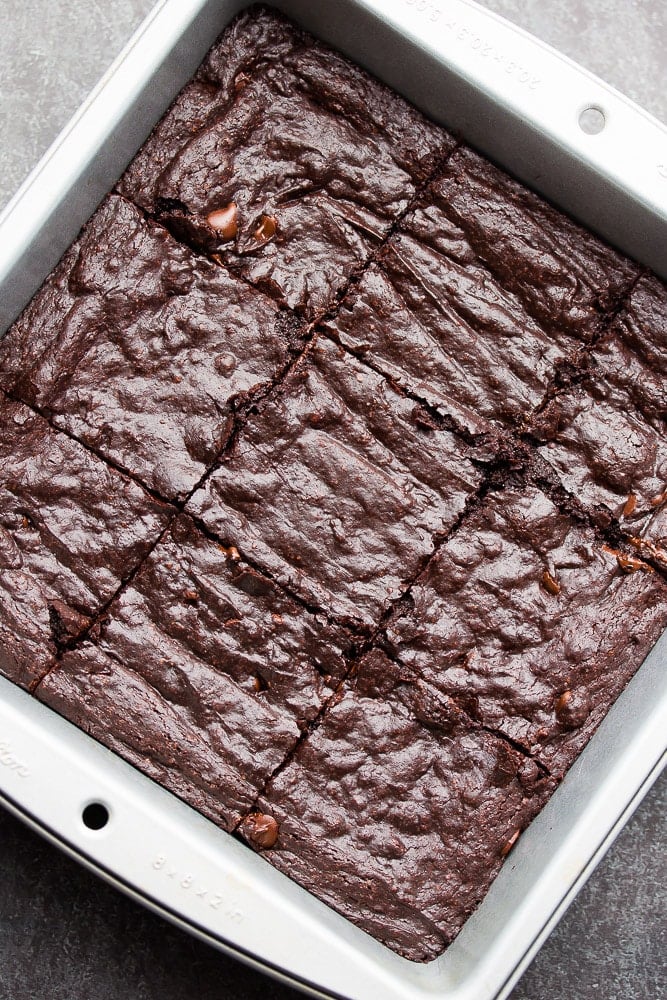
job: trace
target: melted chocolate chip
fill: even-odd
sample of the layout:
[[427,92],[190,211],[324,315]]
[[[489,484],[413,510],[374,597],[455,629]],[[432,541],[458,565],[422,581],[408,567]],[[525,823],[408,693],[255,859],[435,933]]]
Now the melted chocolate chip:
[[521,833],[520,829],[514,830],[514,832],[505,843],[501,849],[501,857],[505,858],[510,852],[516,843]]
[[279,826],[276,820],[272,816],[259,812],[249,813],[243,822],[242,829],[244,836],[257,848],[261,850],[272,848],[277,842],[279,831]]
[[542,576],[542,584],[545,590],[554,596],[559,594],[561,590],[560,584],[555,577],[549,570],[545,570]]
[[590,712],[590,703],[588,697],[584,692],[576,690],[566,690],[558,698],[555,705],[555,714],[560,725],[567,729],[576,729],[583,725]]
[[262,215],[259,223],[253,234],[254,238],[259,242],[265,243],[272,239],[275,235],[278,227],[277,220],[274,216]]
[[232,201],[227,205],[220,209],[212,211],[207,217],[207,222],[210,227],[214,229],[222,236],[223,240],[232,240],[237,235],[238,229],[238,211],[236,203]]

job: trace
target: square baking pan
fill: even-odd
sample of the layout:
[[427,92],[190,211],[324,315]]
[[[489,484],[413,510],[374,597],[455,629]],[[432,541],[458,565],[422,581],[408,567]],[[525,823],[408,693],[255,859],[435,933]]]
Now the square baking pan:
[[[392,1000],[499,1000],[507,995],[539,947],[660,772],[666,757],[667,709],[667,634],[655,647],[543,811],[522,836],[483,902],[444,955],[424,966],[395,955],[267,864],[264,860],[17,687],[0,678],[0,800],[62,848],[127,893],[216,946],[316,996]],[[667,130],[631,102],[547,46],[468,0],[283,0],[274,6],[366,67],[438,120],[620,248],[667,278]],[[248,4],[234,0],[162,0],[0,217],[0,331],[9,325],[52,268],[226,24]],[[94,802],[104,806],[98,830],[85,824],[82,813]],[[581,129],[588,116],[601,130],[594,135]]]

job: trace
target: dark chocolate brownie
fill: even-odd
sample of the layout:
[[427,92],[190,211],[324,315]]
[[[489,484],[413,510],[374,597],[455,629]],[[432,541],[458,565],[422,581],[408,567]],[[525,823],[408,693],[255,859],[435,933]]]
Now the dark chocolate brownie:
[[665,444],[667,289],[432,124],[385,87],[275,14],[258,9],[242,14],[222,36],[124,175],[0,347],[0,571],[0,670],[227,830],[237,830],[276,865],[386,944],[411,959],[428,960],[443,950],[482,897],[517,838],[547,798],[657,638],[667,614],[667,463]]
[[32,687],[50,667],[57,652],[88,629],[104,604],[111,599],[124,578],[138,565],[167,523],[168,510],[70,438],[51,429],[43,419],[24,406],[7,400],[0,392],[0,673],[24,687]]
[[664,508],[667,498],[667,288],[655,278],[642,277],[606,334],[591,350],[589,376],[578,388],[557,396],[534,423],[534,432],[542,443],[540,453],[556,470],[564,485],[594,518],[617,521],[628,536],[660,539]]
[[226,543],[236,545],[245,557],[269,569],[278,580],[315,605],[352,622],[372,625],[432,551],[434,535],[450,530],[482,476],[471,463],[465,445],[450,432],[438,427],[432,416],[327,339],[318,339],[271,400],[264,403],[201,490],[195,493],[187,507]]
[[432,189],[434,200],[460,232],[452,247],[453,256],[461,247],[466,260],[472,251],[504,287],[522,299],[527,311],[550,333],[565,332],[588,342],[605,327],[605,318],[619,305],[641,269],[470,149],[463,148],[454,154]]
[[467,434],[481,434],[492,424],[519,427],[543,401],[559,362],[573,352],[575,346],[567,335],[546,333],[526,310],[518,297],[498,284],[470,250],[466,256],[462,234],[454,234],[448,219],[436,204],[422,204],[383,251],[379,263],[370,268],[325,329],[348,348],[396,382],[449,417]]
[[239,830],[268,860],[381,941],[412,960],[425,961],[440,953],[482,898],[518,836],[546,800],[553,783],[506,741],[469,725],[449,709],[445,699],[422,683],[402,683],[399,668],[376,652],[362,662],[357,678],[343,688],[321,724],[299,748],[291,762],[273,779],[252,813],[244,821]]
[[231,830],[293,745],[307,722],[318,713],[345,673],[344,651],[350,640],[343,631],[291,601],[271,581],[238,560],[238,554],[204,538],[187,517],[179,516],[130,584],[111,606],[99,640],[68,653],[37,689],[37,696],[224,827]]
[[591,530],[576,524],[535,487],[509,488],[490,495],[450,540],[442,546],[395,613],[387,628],[391,651],[407,669],[450,697],[475,721],[514,740],[560,778],[590,738],[611,705],[660,635],[666,619],[667,587],[654,570],[633,555],[627,556],[600,543]]
[[479,432],[481,419],[521,427],[541,404],[560,367],[574,364],[581,339],[592,340],[639,270],[466,148],[457,151],[402,223],[327,328],[337,339],[402,385],[445,412],[468,432]]
[[655,426],[664,432],[667,421],[667,286],[653,276],[645,276],[635,285],[627,302],[612,326],[611,335],[601,340],[593,355],[602,374],[609,383],[626,391],[628,407],[636,408]]
[[454,147],[454,141],[383,85],[271,11],[256,10],[243,14],[215,45],[191,83],[184,89],[121,180],[119,190],[165,222],[194,245],[221,255],[229,266],[309,318],[326,309],[406,207],[439,158]]
[[285,363],[288,355],[285,320],[270,300],[214,263],[198,258],[124,199],[109,196],[0,346],[0,385],[53,416],[53,421],[169,499],[182,498],[194,487],[227,438],[231,427],[230,400],[272,379]]
[[595,376],[586,386],[580,386],[556,397],[536,419],[533,431],[541,443],[537,451],[554,469],[562,483],[593,519],[604,525],[618,521],[625,534],[636,536],[646,530],[667,499],[667,429],[654,426],[633,406],[626,392]]

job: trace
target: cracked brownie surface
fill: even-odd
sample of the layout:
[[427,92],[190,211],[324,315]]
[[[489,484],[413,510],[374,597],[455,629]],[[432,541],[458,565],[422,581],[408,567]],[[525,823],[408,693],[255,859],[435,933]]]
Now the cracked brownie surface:
[[0,345],[0,670],[225,829],[242,837],[271,862],[402,956],[426,962],[444,950],[481,899],[519,836],[547,799],[667,623],[667,462],[665,450],[666,287],[444,132],[367,74],[265,8],[239,16],[220,38],[108,197]]
[[279,313],[272,302],[212,262],[197,257],[125,200],[113,195],[107,199],[0,346],[0,384],[52,417],[55,422],[169,500],[184,498],[211,464],[232,429],[232,399],[270,381],[286,363],[293,324]]
[[201,534],[187,517],[179,515],[130,583],[109,609],[94,641],[66,654],[37,690],[37,696],[229,830],[234,826],[302,731],[331,696],[346,670],[344,654],[351,641],[344,631],[295,604],[268,579]]
[[624,565],[624,556],[598,539],[594,532],[561,513],[542,491],[532,486],[494,491],[439,550],[388,622],[387,635],[391,651],[404,666],[457,703],[472,719],[509,737],[558,776],[564,775],[636,668],[634,659],[641,661],[656,641],[664,624],[667,589],[652,568],[638,560]]
[[462,441],[433,422],[429,414],[328,340],[320,337],[282,385],[275,397],[263,404],[203,488],[193,495],[187,507],[224,541],[267,568],[306,601],[355,624],[372,625],[432,550],[433,536],[452,527],[481,478]]
[[637,282],[607,332],[590,353],[584,380],[568,392],[558,393],[534,420],[531,429],[541,456],[554,468],[561,482],[592,518],[603,524],[614,523],[639,549],[665,566],[667,558],[662,545],[665,536],[664,509],[667,495],[667,288],[654,278],[646,277]]
[[470,725],[425,684],[402,681],[399,668],[376,651],[361,661],[357,677],[340,692],[322,723],[269,785],[253,813],[241,824],[240,831],[257,850],[263,848],[256,832],[258,815],[274,818],[280,831],[267,855],[271,862],[394,949],[415,960],[425,961],[443,950],[481,898],[517,836],[543,804],[553,783],[505,741]]
[[12,402],[0,393],[0,672],[22,686],[31,688],[52,664],[58,651],[89,628],[96,614],[110,600],[129,572],[141,562],[167,522],[167,509],[70,438],[51,429],[42,418],[23,405]]
[[189,242],[221,255],[230,267],[310,319],[327,308],[405,208],[438,159],[454,147],[454,140],[419,114],[402,99],[336,53],[270,12],[243,14],[213,47],[191,84],[186,87],[121,180],[120,191],[156,215]]

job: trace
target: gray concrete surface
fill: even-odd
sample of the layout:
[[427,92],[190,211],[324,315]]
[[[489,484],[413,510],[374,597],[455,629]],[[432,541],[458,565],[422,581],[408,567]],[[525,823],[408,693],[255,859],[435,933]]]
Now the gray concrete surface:
[[[288,1000],[299,995],[207,948],[130,902],[61,855],[4,812],[0,811],[0,1000],[219,1000]],[[662,777],[513,992],[512,1000],[661,1000],[667,996],[666,836],[667,778]],[[152,3],[148,0],[0,0],[0,206],[7,200],[108,65]],[[509,17],[578,60],[667,122],[667,2],[663,0],[486,0],[486,6]]]

